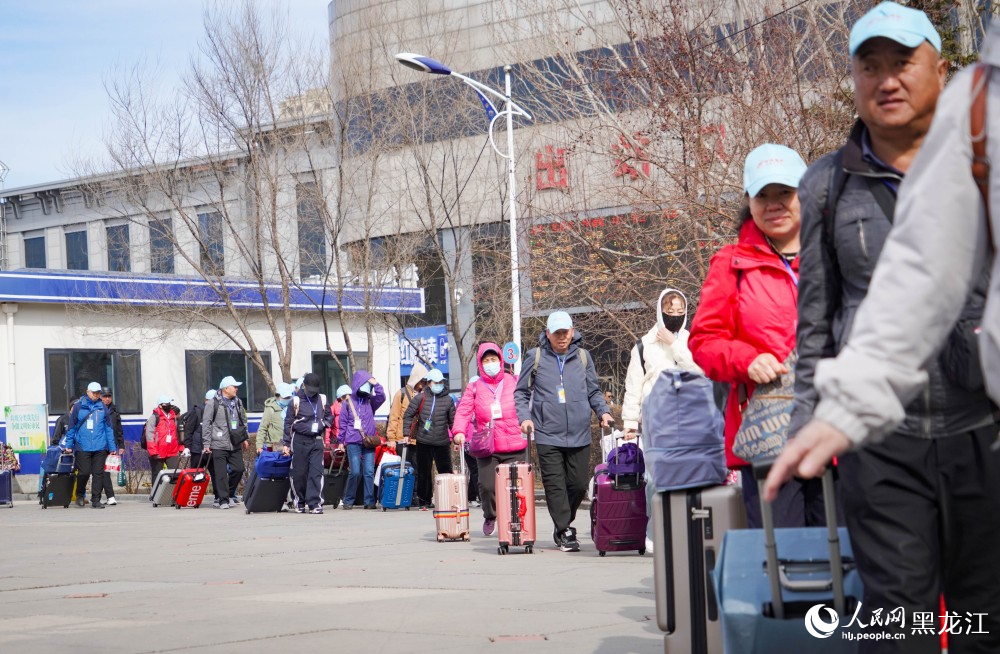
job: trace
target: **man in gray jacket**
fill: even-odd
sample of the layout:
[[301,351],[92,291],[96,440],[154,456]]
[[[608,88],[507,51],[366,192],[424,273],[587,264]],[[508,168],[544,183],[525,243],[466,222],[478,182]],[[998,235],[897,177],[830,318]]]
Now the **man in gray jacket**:
[[[248,448],[247,433],[247,417],[241,401],[237,396],[238,386],[243,385],[231,376],[227,376],[221,381],[218,393],[212,398],[206,400],[203,412],[202,432],[203,452],[211,455],[213,464],[212,473],[216,481],[215,486],[216,497],[214,503],[215,508],[228,509],[237,503],[236,492],[245,468],[242,451]],[[227,466],[229,471],[227,484]]]
[[[976,286],[984,287],[985,223],[980,217],[980,198],[972,177],[969,114],[971,80],[968,72],[960,74],[941,98],[937,115],[902,183],[895,219],[865,298],[852,321],[839,323],[839,344],[849,339],[837,357],[817,363],[814,394],[822,400],[810,412],[814,419],[796,434],[774,467],[765,488],[766,499],[795,471],[802,477],[815,477],[833,456],[845,452],[851,444],[865,446],[840,458],[841,484],[848,524],[868,607],[934,613],[942,591],[949,613],[972,618],[971,630],[950,633],[949,650],[994,652],[1000,650],[1000,603],[994,590],[1000,585],[1000,566],[988,545],[1000,537],[1000,454],[990,449],[997,436],[995,409],[986,399],[977,357],[942,357],[952,350],[969,351],[983,345],[994,399],[1000,397],[997,276],[992,279],[992,302],[984,317],[974,298]],[[935,637],[909,633],[905,641],[881,641],[878,651],[925,652],[940,650]],[[883,22],[882,40],[900,37],[893,29],[907,21]],[[819,265],[825,254],[816,250],[804,270]],[[884,83],[890,87],[906,73],[893,73]],[[854,214],[858,232],[863,235],[862,214]],[[803,200],[803,220],[820,221],[815,210],[808,219]],[[800,291],[800,317],[809,310]],[[841,271],[858,263],[840,258]],[[807,264],[807,236],[803,236],[803,264]],[[800,348],[806,331],[812,328],[800,324]],[[845,241],[838,221],[838,246]],[[981,323],[986,338],[975,335]],[[1000,100],[993,89],[992,107]],[[829,276],[819,283],[831,287]],[[805,270],[800,288],[806,288]]]
[[566,312],[556,311],[548,317],[546,331],[540,335],[539,346],[528,352],[514,393],[517,413],[523,433],[535,432],[536,447],[548,510],[554,524],[553,539],[561,551],[580,551],[575,529],[571,526],[581,503],[586,494],[588,482],[592,472],[589,468],[591,444],[590,410],[600,416],[602,427],[610,426],[612,419],[599,385],[593,360],[580,345],[581,337],[574,333],[572,320]]

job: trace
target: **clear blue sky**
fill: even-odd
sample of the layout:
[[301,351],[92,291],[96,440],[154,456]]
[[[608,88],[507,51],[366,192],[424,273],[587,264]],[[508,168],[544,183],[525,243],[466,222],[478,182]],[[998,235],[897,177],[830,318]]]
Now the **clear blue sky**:
[[[73,161],[102,154],[101,136],[109,115],[104,79],[118,67],[127,66],[142,59],[157,65],[164,88],[171,88],[188,65],[204,32],[202,28],[206,0],[0,0],[0,158],[10,169],[3,187],[7,189],[73,177]],[[327,0],[258,0],[263,8],[277,7],[287,13],[290,30],[324,48],[328,41]]]

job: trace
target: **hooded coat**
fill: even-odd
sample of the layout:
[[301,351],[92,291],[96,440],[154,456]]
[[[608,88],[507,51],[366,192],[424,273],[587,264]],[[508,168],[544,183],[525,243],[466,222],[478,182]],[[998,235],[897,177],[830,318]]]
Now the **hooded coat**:
[[466,387],[456,411],[452,432],[465,434],[467,440],[475,430],[485,428],[492,420],[492,406],[497,396],[500,402],[502,417],[494,422],[494,451],[500,453],[523,451],[526,446],[526,440],[521,433],[517,413],[514,394],[519,378],[503,370],[495,377],[488,377],[483,369],[482,360],[486,353],[492,351],[500,355],[502,350],[497,344],[486,342],[478,347],[477,360],[479,378]]
[[[746,397],[752,396],[755,386],[748,373],[749,366],[760,354],[770,353],[783,362],[795,347],[798,289],[793,275],[798,275],[799,257],[791,262],[791,271],[786,267],[781,257],[770,248],[765,236],[751,218],[741,226],[738,243],[721,248],[713,257],[701,293],[699,305],[692,324],[689,345],[694,360],[711,380],[746,386]],[[729,392],[725,413],[725,437],[727,464],[730,468],[747,466],[746,462],[732,454],[733,441],[741,423],[740,393]]]
[[415,388],[418,383],[424,379],[429,370],[422,363],[416,362],[413,366],[406,385],[395,393],[391,401],[387,430],[387,437],[389,441],[396,442],[404,438],[403,418],[410,401],[416,393]]
[[[353,374],[351,385],[352,393],[349,397],[349,402],[345,402],[342,408],[339,423],[338,441],[343,444],[361,444],[363,434],[372,435],[376,433],[374,413],[386,400],[384,388],[377,382],[373,385],[371,394],[362,398],[358,391],[372,376],[367,370],[358,370]],[[360,431],[354,427],[355,418],[360,418],[361,427]]]
[[146,424],[147,448],[149,455],[165,459],[177,455],[183,447],[180,441],[179,416],[179,410],[171,405],[170,411],[164,411],[161,406],[156,406]]
[[[515,401],[519,422],[531,419],[535,428],[535,439],[538,444],[573,448],[591,445],[591,409],[599,416],[609,412],[598,382],[593,357],[588,354],[585,367],[580,355],[582,338],[579,332],[575,333],[565,355],[565,363],[561,372],[556,355],[544,331],[540,334],[538,347],[530,350],[525,359],[515,393]],[[558,388],[562,384],[565,390],[565,403],[559,402]],[[539,364],[535,371],[535,359]]]
[[684,300],[686,311],[688,304],[686,296],[677,289],[667,288],[660,293],[656,306],[657,322],[640,340],[644,346],[641,357],[637,345],[633,347],[626,376],[625,393],[622,408],[622,420],[625,429],[639,429],[642,402],[648,396],[654,383],[662,371],[669,369],[679,369],[703,375],[701,368],[696,364],[688,347],[689,332],[686,328],[687,322],[687,314],[681,328],[676,334],[674,344],[668,345],[657,338],[658,329],[664,327],[662,307],[663,298],[669,293],[674,292],[679,293]]
[[60,445],[66,449],[77,449],[85,452],[112,451],[116,450],[111,414],[100,399],[92,400],[85,395],[75,403],[69,413],[68,427]]
[[[451,427],[455,416],[455,404],[446,387],[436,394],[432,392],[431,385],[427,384],[422,393],[411,400],[404,415],[403,424],[403,433],[407,435],[414,433],[416,439],[419,444],[438,446],[449,444]],[[425,428],[429,420],[431,429]],[[415,420],[417,424],[415,430],[412,429]]]
[[256,440],[258,447],[269,444],[275,444],[282,441],[284,432],[284,408],[277,397],[272,396],[265,400],[264,410],[258,430]]

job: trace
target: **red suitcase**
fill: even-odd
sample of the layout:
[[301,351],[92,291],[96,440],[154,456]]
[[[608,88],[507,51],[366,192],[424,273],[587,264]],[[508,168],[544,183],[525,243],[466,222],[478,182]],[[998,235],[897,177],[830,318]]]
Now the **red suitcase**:
[[496,469],[496,521],[499,541],[498,554],[504,555],[508,553],[510,547],[524,547],[525,553],[533,553],[533,547],[536,540],[535,493],[535,480],[533,467],[530,462],[531,438],[530,433],[526,450],[526,461],[499,465]]
[[627,479],[614,479],[608,472],[607,463],[596,466],[592,501],[590,510],[591,518],[592,537],[600,556],[605,556],[607,551],[637,551],[641,555],[645,554],[645,541],[647,521],[645,489],[640,477],[637,481],[633,475],[624,475]]
[[190,468],[178,471],[171,504],[178,509],[183,507],[192,508],[199,508],[211,483],[211,479],[205,468]]

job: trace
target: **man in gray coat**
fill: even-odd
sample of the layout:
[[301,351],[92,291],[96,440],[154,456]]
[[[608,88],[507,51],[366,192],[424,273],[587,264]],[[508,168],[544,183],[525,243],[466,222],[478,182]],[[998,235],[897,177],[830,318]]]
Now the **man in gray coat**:
[[554,524],[553,539],[561,551],[579,551],[580,546],[572,522],[585,495],[591,474],[590,465],[591,437],[590,410],[599,415],[603,427],[610,426],[612,419],[599,385],[593,360],[580,345],[582,338],[574,332],[572,318],[566,312],[556,311],[548,317],[546,331],[540,335],[538,346],[527,353],[521,375],[514,393],[517,413],[523,433],[535,432],[536,447],[548,510]]
[[[902,606],[919,600],[921,612],[935,611],[938,595],[943,592],[948,614],[962,621],[962,629],[949,632],[949,651],[1000,652],[1000,563],[989,545],[1000,539],[1000,453],[993,449],[999,431],[994,406],[983,424],[972,424],[962,432],[937,434],[932,439],[900,438],[899,427],[909,416],[911,403],[931,393],[932,366],[957,340],[966,352],[982,351],[982,371],[974,353],[966,362],[969,387],[978,379],[980,389],[965,396],[982,395],[982,376],[993,400],[1000,400],[1000,271],[994,258],[987,306],[977,321],[959,320],[970,292],[980,281],[989,261],[988,230],[972,169],[973,151],[970,124],[970,101],[974,94],[971,69],[958,74],[940,97],[934,121],[902,184],[892,228],[846,344],[836,357],[825,359],[816,366],[815,387],[819,400],[810,422],[792,438],[768,477],[764,498],[772,498],[777,488],[794,473],[806,478],[817,476],[833,456],[858,448],[840,459],[843,491],[854,474],[844,476],[844,463],[862,462],[862,476],[874,482],[858,508],[882,546],[877,560],[851,535],[866,591],[865,603],[875,609],[883,599]],[[941,649],[933,636],[919,640],[909,633],[904,644],[884,642],[880,651],[931,652]],[[983,58],[991,66],[1000,65],[1000,34],[992,31]],[[1000,105],[1000,85],[995,80],[989,89],[988,105],[995,119]],[[990,139],[986,160],[1000,160],[995,138]],[[1000,121],[991,120],[987,130],[1000,135]],[[961,408],[968,397],[949,402],[950,409]],[[876,575],[878,595],[864,574]],[[1000,210],[992,200],[994,225]],[[987,182],[996,184],[996,170]]]
[[[237,396],[238,386],[243,385],[231,376],[227,376],[221,381],[218,393],[210,399],[206,399],[203,411],[202,436],[204,453],[211,455],[213,464],[212,473],[216,481],[215,486],[216,497],[213,504],[216,508],[227,509],[237,503],[236,492],[245,468],[242,451],[248,448],[247,433],[247,417],[241,401]],[[227,466],[229,471],[227,484]]]

